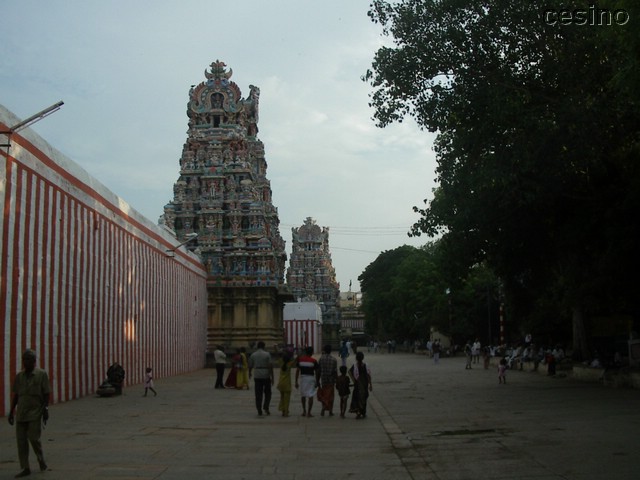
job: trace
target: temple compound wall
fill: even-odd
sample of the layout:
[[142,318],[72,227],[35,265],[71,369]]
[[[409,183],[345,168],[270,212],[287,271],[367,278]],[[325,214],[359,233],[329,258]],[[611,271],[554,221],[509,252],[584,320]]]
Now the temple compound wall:
[[[202,368],[205,363],[207,316],[206,270],[198,258],[184,249],[176,238],[143,217],[73,162],[55,150],[32,131],[28,129],[0,136],[0,179],[0,359],[0,417],[8,413],[13,377],[21,368],[21,352],[28,347],[38,354],[38,366],[49,371],[52,387],[52,401],[61,402],[93,394],[105,377],[108,366],[117,360],[126,370],[125,386],[142,383],[146,366],[153,367],[156,378],[184,373]],[[0,105],[0,132],[8,131],[21,121]]]

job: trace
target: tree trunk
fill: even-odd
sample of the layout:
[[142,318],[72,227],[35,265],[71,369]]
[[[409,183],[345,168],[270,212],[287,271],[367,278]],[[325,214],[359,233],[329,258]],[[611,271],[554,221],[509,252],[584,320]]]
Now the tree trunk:
[[583,361],[588,360],[589,355],[586,332],[584,324],[584,313],[581,307],[575,306],[572,309],[573,342],[573,359],[577,361]]

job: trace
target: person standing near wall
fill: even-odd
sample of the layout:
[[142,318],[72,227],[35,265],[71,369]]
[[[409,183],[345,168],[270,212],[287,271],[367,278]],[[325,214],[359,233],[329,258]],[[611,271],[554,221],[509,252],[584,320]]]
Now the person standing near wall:
[[224,389],[225,387],[223,382],[225,366],[226,366],[226,355],[223,351],[221,346],[219,344],[214,351],[214,356],[216,372],[216,376],[215,389]]
[[[13,396],[8,419],[9,425],[16,425],[16,435],[19,459],[22,471],[16,475],[16,479],[30,475],[29,454],[29,445],[30,443],[38,460],[40,471],[48,470],[44,457],[41,442],[41,424],[47,422],[49,417],[48,408],[50,389],[49,377],[46,371],[35,367],[36,361],[36,353],[32,350],[28,349],[22,354],[23,370],[16,375],[13,386]],[[17,416],[14,418],[14,412],[17,407]]]
[[146,397],[148,393],[148,390],[152,390],[150,391],[153,392],[154,396],[157,396],[157,392],[154,388],[153,375],[153,371],[151,367],[147,367],[145,371],[144,391],[144,395],[142,396]]

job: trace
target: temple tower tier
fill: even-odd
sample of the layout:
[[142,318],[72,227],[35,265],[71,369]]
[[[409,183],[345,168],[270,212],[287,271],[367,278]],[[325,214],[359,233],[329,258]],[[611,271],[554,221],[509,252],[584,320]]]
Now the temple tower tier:
[[280,235],[278,213],[272,202],[271,185],[266,175],[267,165],[263,143],[257,138],[260,89],[250,85],[249,97],[243,98],[238,84],[230,80],[233,71],[218,59],[204,72],[206,80],[190,88],[187,109],[188,123],[187,140],[181,153],[179,178],[174,185],[174,198],[164,208],[164,213],[160,220],[182,240],[188,240],[186,247],[200,256],[208,271],[208,349],[220,343],[229,347],[248,346],[262,339],[267,345],[283,343],[282,305],[291,298],[284,284],[286,256],[285,243]]
[[313,218],[307,217],[300,228],[292,228],[292,249],[287,276],[287,283],[293,295],[297,301],[314,301],[319,304],[322,312],[323,338],[329,343],[337,345],[339,341],[340,315],[339,299],[340,295],[340,288],[332,262],[329,246],[329,227],[319,227]]

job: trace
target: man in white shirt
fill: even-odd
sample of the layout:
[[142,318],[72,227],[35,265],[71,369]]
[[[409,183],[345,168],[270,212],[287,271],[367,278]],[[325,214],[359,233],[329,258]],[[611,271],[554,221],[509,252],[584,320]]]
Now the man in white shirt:
[[226,355],[223,351],[221,346],[219,344],[214,352],[214,356],[216,372],[216,376],[215,389],[221,389],[225,388],[223,382],[224,372],[226,364]]
[[274,382],[274,376],[273,365],[270,353],[264,351],[265,343],[261,340],[257,345],[258,349],[249,357],[249,379],[253,376],[254,382],[255,402],[258,415],[262,416],[263,410],[266,415],[270,415],[269,407],[272,394],[271,388]]

